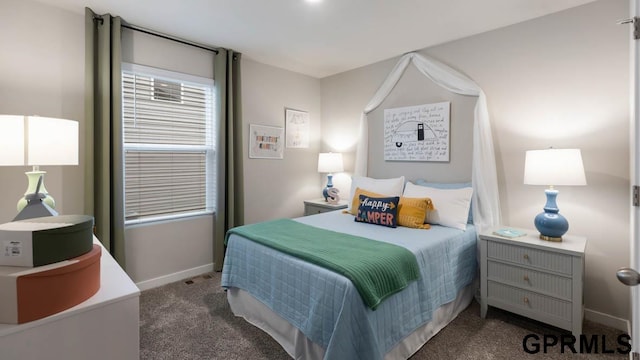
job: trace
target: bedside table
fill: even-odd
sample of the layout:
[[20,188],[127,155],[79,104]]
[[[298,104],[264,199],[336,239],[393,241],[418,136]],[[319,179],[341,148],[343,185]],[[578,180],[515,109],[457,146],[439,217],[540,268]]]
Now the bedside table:
[[347,200],[341,200],[336,204],[331,204],[325,201],[323,197],[322,199],[308,200],[304,200],[304,216],[322,213],[332,211],[339,210],[347,208]]
[[563,236],[563,242],[550,242],[539,239],[539,234],[536,230],[522,229],[527,235],[510,239],[496,235],[492,231],[504,227],[498,227],[480,235],[481,301],[481,317],[485,318],[489,306],[493,306],[571,331],[574,336],[578,336],[582,333],[583,313],[583,283],[585,260],[584,254],[587,241],[585,237],[575,236]]

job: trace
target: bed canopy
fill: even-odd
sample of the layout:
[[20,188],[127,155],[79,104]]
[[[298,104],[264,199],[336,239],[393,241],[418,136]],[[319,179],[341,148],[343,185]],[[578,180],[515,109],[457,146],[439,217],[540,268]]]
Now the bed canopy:
[[481,230],[500,223],[500,211],[495,158],[488,111],[485,94],[477,84],[466,76],[444,64],[416,53],[408,53],[403,55],[372,98],[366,106],[361,116],[359,139],[356,152],[355,176],[367,176],[368,136],[368,125],[367,114],[376,109],[391,92],[403,74],[409,63],[413,63],[420,72],[435,83],[451,92],[462,95],[478,97],[474,112],[473,139],[472,177],[473,195],[472,208],[474,223]]

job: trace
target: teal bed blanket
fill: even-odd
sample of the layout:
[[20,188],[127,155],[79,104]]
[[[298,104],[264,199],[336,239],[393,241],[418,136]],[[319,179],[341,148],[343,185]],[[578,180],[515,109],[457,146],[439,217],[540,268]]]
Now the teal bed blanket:
[[383,300],[405,288],[411,282],[417,280],[421,275],[415,255],[404,247],[347,234],[323,229],[307,225],[288,219],[279,219],[271,221],[237,227],[229,230],[226,236],[225,245],[230,234],[235,234],[325,268],[340,274],[352,281],[367,306],[375,310]]

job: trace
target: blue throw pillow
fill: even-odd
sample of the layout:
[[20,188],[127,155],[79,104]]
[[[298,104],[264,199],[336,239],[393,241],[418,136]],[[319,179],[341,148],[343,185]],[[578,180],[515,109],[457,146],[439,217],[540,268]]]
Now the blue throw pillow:
[[[471,182],[459,183],[436,183],[427,181],[422,179],[419,179],[414,182],[417,185],[430,187],[440,189],[457,189],[469,187],[473,187]],[[473,224],[473,220],[472,207],[473,202],[472,201],[469,209],[468,222],[469,224]]]
[[399,197],[373,197],[361,194],[359,197],[359,204],[355,219],[358,222],[363,222],[390,227],[394,228],[397,227],[397,217]]

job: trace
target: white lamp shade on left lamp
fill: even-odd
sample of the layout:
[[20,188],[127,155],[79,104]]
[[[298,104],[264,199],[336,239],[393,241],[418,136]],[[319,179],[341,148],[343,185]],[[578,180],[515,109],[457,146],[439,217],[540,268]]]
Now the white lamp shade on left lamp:
[[[39,178],[44,178],[46,172],[38,170],[41,165],[78,165],[78,135],[78,122],[71,120],[34,116],[10,115],[0,115],[0,166],[33,166],[32,171],[26,172],[29,182],[28,188],[24,195],[35,193]],[[38,192],[46,195],[42,202],[53,208],[55,207],[55,202],[48,194],[42,181]],[[27,201],[23,196],[18,203],[18,212],[27,205]]]
[[339,172],[343,171],[343,161],[341,153],[319,153],[318,164],[318,173],[332,173]]

